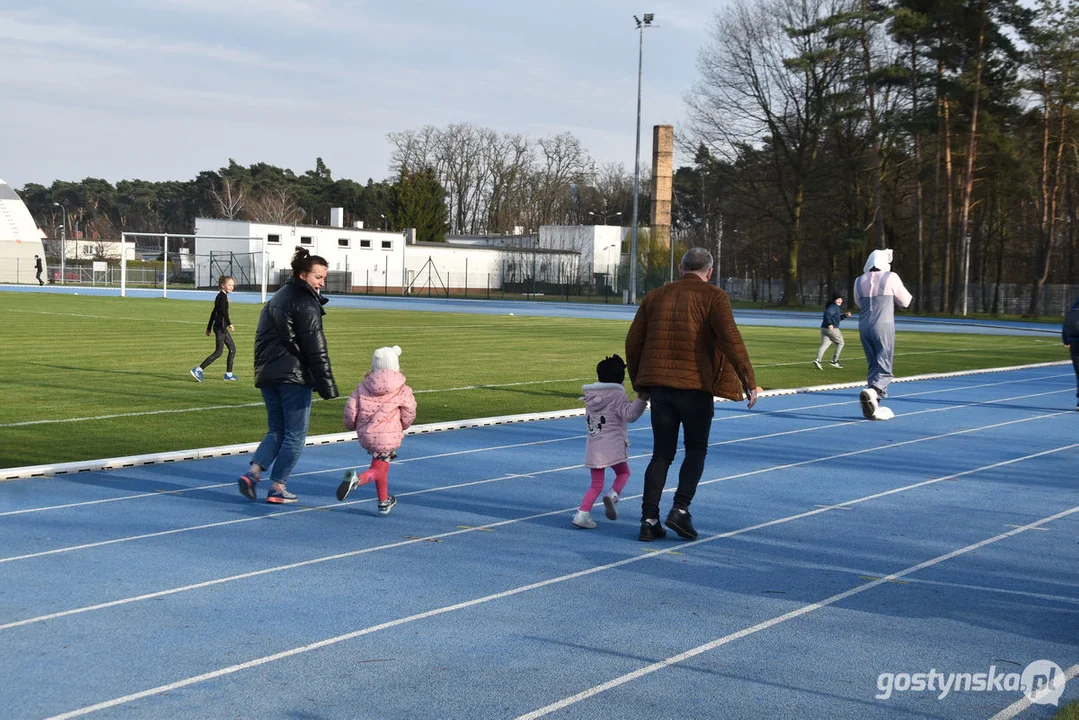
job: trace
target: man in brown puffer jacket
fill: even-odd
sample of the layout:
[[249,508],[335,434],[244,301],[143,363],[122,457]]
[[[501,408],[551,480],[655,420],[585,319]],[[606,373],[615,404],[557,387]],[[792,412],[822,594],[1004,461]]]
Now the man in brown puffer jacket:
[[754,372],[725,291],[709,283],[713,268],[712,255],[704,248],[690,248],[680,262],[681,279],[645,295],[627,335],[626,346],[628,372],[634,389],[650,396],[654,451],[644,477],[640,541],[650,541],[667,535],[659,521],[659,503],[677,447],[679,427],[683,428],[685,453],[673,506],[664,523],[681,537],[694,540],[698,534],[692,524],[689,509],[703,471],[714,407],[714,395],[733,400],[748,398],[748,408],[755,406],[758,392]]

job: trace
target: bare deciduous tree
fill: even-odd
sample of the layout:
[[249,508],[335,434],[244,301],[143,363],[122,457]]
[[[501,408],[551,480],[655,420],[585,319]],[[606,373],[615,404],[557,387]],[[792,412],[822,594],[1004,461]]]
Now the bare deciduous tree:
[[257,222],[284,224],[296,224],[303,218],[303,212],[285,189],[266,189],[252,196],[246,207],[246,215],[248,219]]
[[822,21],[849,6],[840,0],[765,0],[750,7],[742,1],[717,15],[710,43],[701,53],[698,63],[702,77],[687,100],[694,135],[731,168],[750,159],[761,167],[761,173],[740,173],[731,185],[746,202],[754,204],[758,213],[771,218],[785,229],[787,250],[784,302],[796,303],[799,284],[799,258],[803,236],[803,217],[807,188],[816,165],[824,131],[831,118],[831,98],[837,77],[846,70],[844,63],[836,62],[838,53]]
[[242,217],[246,198],[246,191],[241,185],[230,178],[224,177],[222,181],[222,186],[219,190],[215,188],[211,190],[211,194],[216,204],[221,217],[232,220]]

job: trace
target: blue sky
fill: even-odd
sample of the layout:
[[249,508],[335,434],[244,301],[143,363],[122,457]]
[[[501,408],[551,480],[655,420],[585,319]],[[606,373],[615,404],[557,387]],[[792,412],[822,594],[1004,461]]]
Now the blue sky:
[[656,27],[645,31],[641,162],[650,159],[652,125],[673,124],[678,132],[684,117],[683,97],[697,79],[696,60],[718,4],[704,0],[642,0],[639,5],[609,0],[0,0],[0,176],[13,186],[84,178],[182,180],[225,165],[230,157],[245,165],[261,161],[303,172],[321,155],[336,177],[383,180],[390,175],[388,132],[463,122],[536,138],[571,131],[598,163],[619,162],[633,172],[638,38],[632,15],[654,12]]

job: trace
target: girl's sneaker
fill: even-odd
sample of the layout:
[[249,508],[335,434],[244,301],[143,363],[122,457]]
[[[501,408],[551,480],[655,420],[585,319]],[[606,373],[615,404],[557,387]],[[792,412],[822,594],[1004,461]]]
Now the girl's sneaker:
[[607,519],[614,521],[618,518],[616,505],[618,501],[618,495],[612,489],[608,494],[604,495],[602,499]]
[[267,503],[274,504],[285,504],[297,502],[297,496],[284,489],[277,490],[271,489],[268,494],[267,499]]
[[380,515],[388,515],[397,502],[395,496],[390,495],[387,500],[378,502],[378,511]]
[[225,381],[237,381],[238,379],[236,375],[232,372],[228,372],[224,374],[223,379]]
[[203,382],[203,369],[199,366],[194,367],[190,371],[191,376],[198,382]]
[[336,496],[339,501],[344,501],[351,492],[358,484],[357,473],[353,468],[345,472],[344,477],[337,490]]
[[572,524],[583,529],[593,529],[597,527],[596,522],[591,517],[590,512],[586,511],[578,510],[572,521]]

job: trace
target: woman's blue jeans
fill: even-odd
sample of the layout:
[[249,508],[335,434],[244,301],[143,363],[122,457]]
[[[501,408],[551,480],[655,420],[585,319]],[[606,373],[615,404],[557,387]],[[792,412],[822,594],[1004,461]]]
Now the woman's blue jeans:
[[272,468],[270,478],[272,482],[285,484],[303,451],[307,435],[312,399],[312,388],[296,384],[276,383],[261,389],[267,413],[268,431],[256,450],[253,461],[264,470]]

